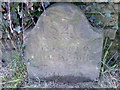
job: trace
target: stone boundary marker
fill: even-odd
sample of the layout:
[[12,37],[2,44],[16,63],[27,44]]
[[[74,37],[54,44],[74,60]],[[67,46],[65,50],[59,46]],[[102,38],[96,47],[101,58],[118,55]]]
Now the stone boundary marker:
[[5,2],[10,2],[8,1],[14,2],[12,1],[17,2],[113,2],[117,3],[120,2],[120,0],[0,0],[0,1]]
[[88,21],[85,16],[81,11],[76,5],[68,3],[57,3],[53,5],[46,9],[46,12],[43,13],[38,20],[37,24],[29,34],[27,45],[25,51],[25,58],[28,62],[27,63],[27,68],[28,72],[31,77],[35,77],[44,78],[48,80],[55,80],[53,79],[60,81],[76,82],[87,81],[95,80],[99,77],[100,67],[100,63],[102,55],[102,47],[103,37],[102,33],[98,33],[96,28],[94,32],[93,28]]

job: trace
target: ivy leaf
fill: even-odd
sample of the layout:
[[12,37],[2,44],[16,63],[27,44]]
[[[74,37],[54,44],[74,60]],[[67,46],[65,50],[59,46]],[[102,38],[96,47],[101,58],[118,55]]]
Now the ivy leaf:
[[29,59],[27,59],[27,63],[30,63],[32,61]]
[[19,12],[18,13],[21,19],[22,17],[22,12],[23,11]]
[[94,5],[92,6],[97,7],[97,4],[95,3],[92,4]]
[[116,25],[111,28],[117,30],[118,30],[118,24],[116,24]]
[[95,15],[91,15],[89,19],[91,21],[95,20]]
[[19,33],[22,31],[20,31],[21,27],[19,26],[18,26],[15,28],[13,29]]
[[97,5],[97,10],[100,11],[102,10],[102,7],[98,6]]
[[15,3],[10,5],[10,10],[15,11],[16,8],[19,7],[19,3]]
[[87,7],[84,5],[80,5],[81,10],[82,9],[85,9]]
[[50,5],[50,2],[44,2],[45,9],[48,5]]
[[97,24],[95,25],[99,25],[103,22],[99,21],[95,23]]
[[105,14],[106,18],[108,18],[108,20],[111,16],[111,11],[109,10],[107,10]]

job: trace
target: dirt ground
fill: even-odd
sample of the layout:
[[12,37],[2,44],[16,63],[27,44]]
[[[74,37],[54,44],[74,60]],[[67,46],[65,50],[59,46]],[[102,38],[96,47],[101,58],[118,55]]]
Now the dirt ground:
[[47,82],[47,81],[40,82],[34,81],[31,80],[31,83],[29,83],[29,86],[25,86],[25,87],[30,88],[101,88],[101,86],[97,83],[99,82],[86,82],[72,83],[66,83],[51,81]]

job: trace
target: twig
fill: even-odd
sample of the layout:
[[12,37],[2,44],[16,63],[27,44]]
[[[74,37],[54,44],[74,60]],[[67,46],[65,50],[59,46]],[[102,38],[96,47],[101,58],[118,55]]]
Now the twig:
[[9,82],[0,83],[0,85],[4,85],[3,84],[15,82],[22,81],[21,79],[16,79],[18,80],[7,81]]
[[[32,16],[29,11],[29,8],[28,10],[28,14],[29,14],[31,19],[32,19],[34,26],[35,24],[35,22]],[[28,1],[26,4],[28,8]]]
[[113,55],[112,56],[107,62],[107,66],[111,60],[116,56],[117,52]]
[[11,32],[12,34],[13,32],[12,27],[12,23],[10,11],[10,2],[8,2],[8,14],[9,24]]
[[[10,11],[10,2],[8,2],[8,16],[10,29],[11,33],[13,33],[14,36],[14,33],[12,27],[12,23]],[[16,48],[14,43],[10,36],[9,32],[6,30],[7,35],[8,33],[8,38],[10,39],[12,44],[16,51],[17,51],[17,48]]]
[[45,14],[44,14],[46,17],[46,12],[43,0],[41,3]]
[[22,14],[22,31],[24,37],[24,19],[23,8],[23,2],[22,4],[22,10],[21,8]]

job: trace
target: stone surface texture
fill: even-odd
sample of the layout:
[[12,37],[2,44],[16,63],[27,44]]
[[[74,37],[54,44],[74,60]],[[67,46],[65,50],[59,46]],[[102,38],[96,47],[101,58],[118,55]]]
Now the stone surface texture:
[[99,63],[100,63],[102,55],[102,50],[103,36],[102,34],[95,31],[89,23],[85,16],[78,7],[73,4],[67,3],[58,3],[54,4],[48,8],[46,10],[40,17],[36,25],[30,33],[27,41],[27,45],[25,51],[25,58],[27,62],[27,69],[30,76],[31,77],[35,77],[44,78],[48,80],[51,80],[56,79],[59,81],[63,82],[64,80],[69,82],[70,80],[71,82],[78,81],[76,82],[83,81],[95,80],[99,77],[100,67]]

